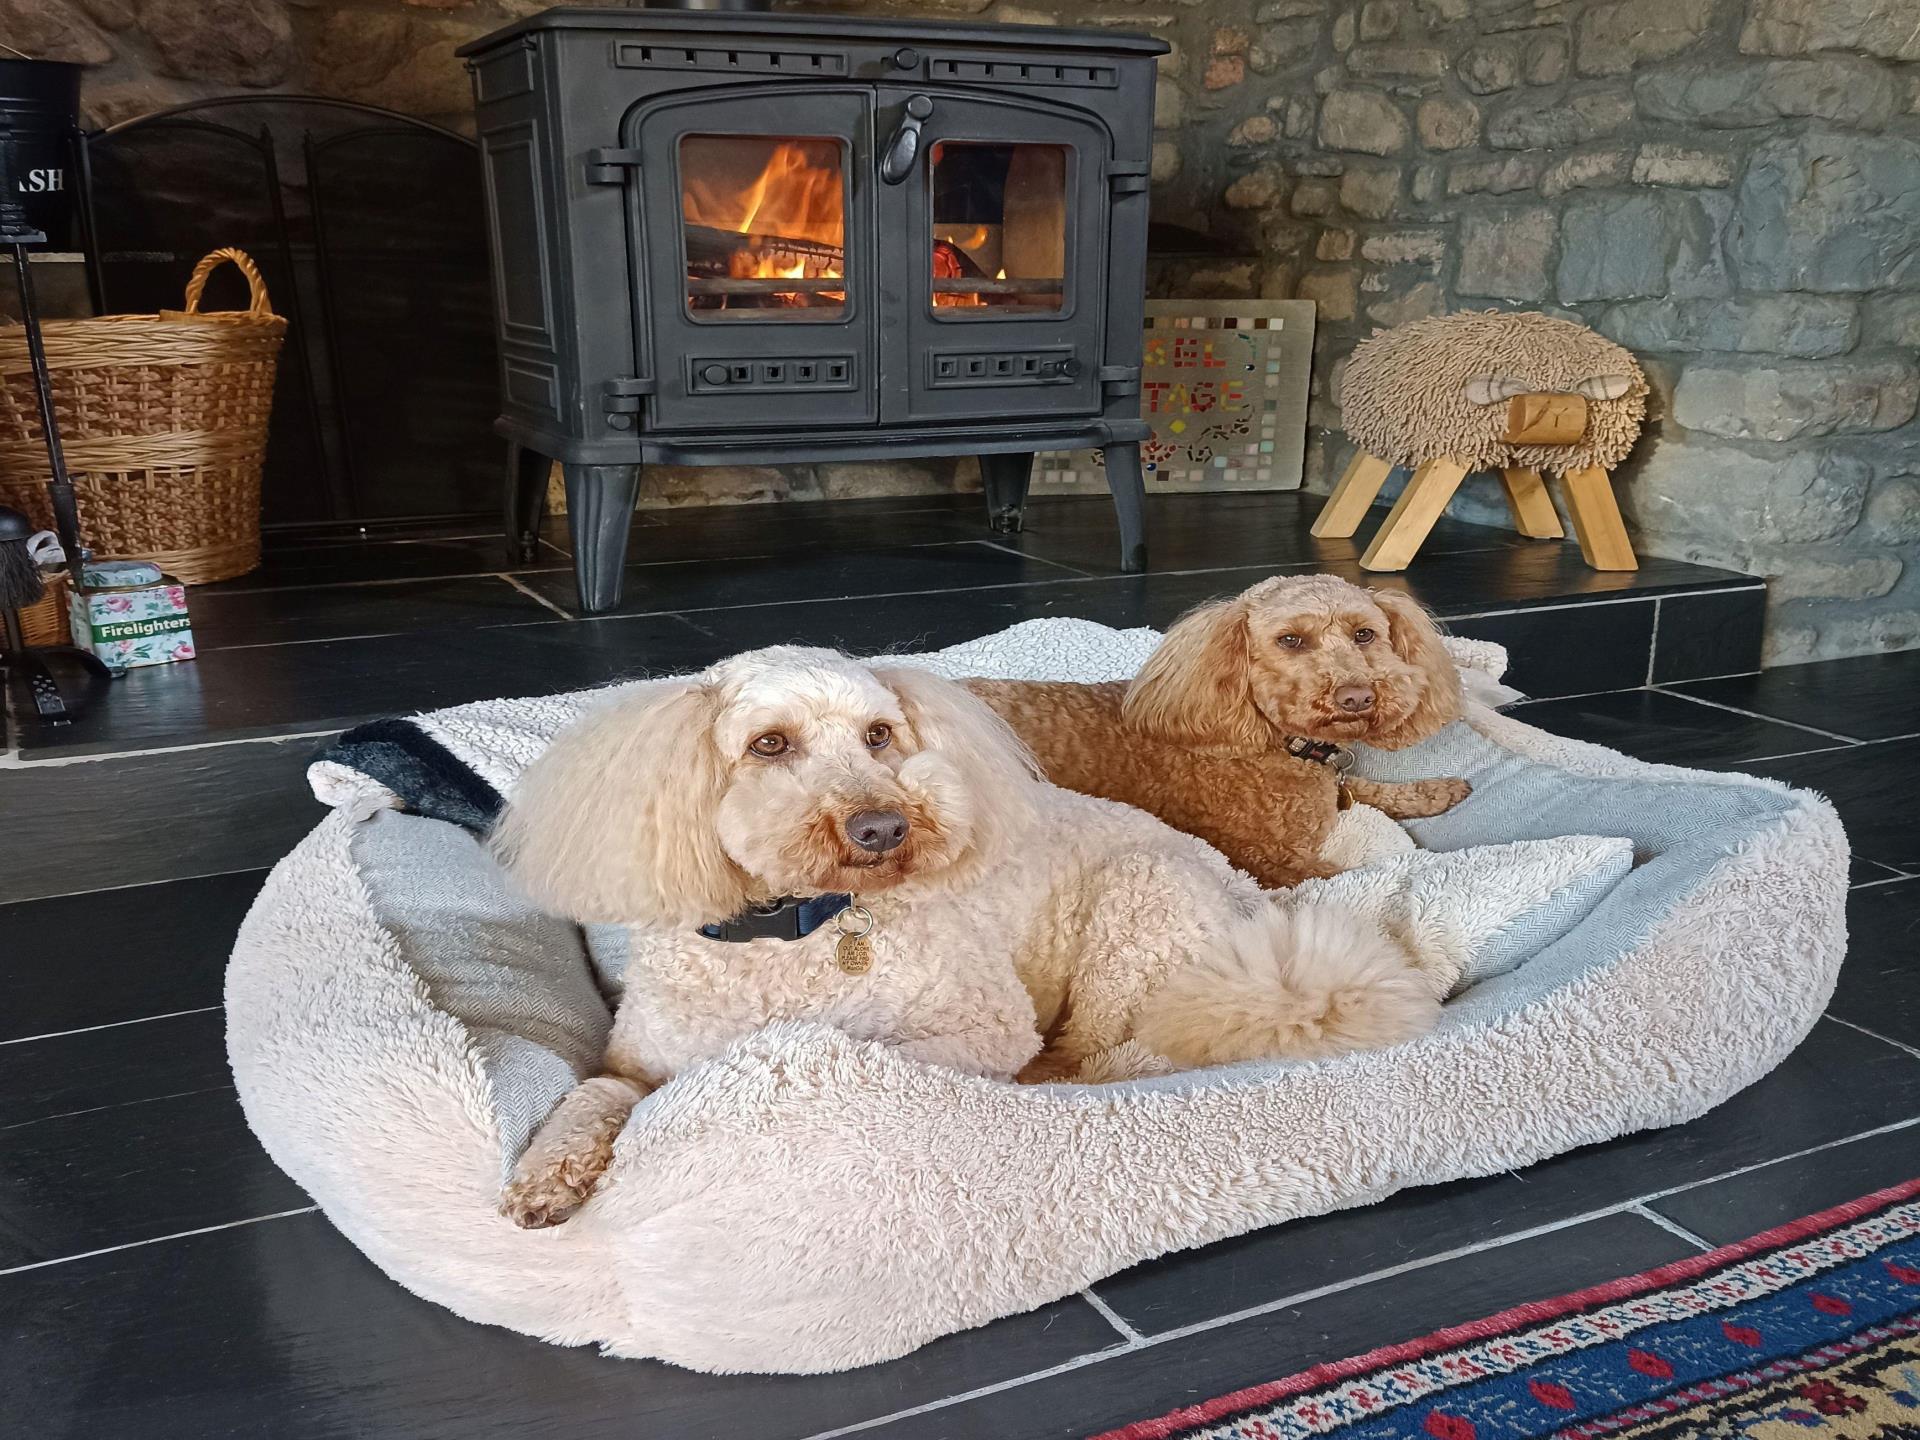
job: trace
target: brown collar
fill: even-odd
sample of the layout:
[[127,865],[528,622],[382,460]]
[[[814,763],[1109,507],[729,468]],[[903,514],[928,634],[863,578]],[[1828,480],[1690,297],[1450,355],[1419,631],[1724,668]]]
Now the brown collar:
[[1305,737],[1291,736],[1284,739],[1283,747],[1288,754],[1318,764],[1335,763],[1337,768],[1343,771],[1352,764],[1351,753],[1338,743],[1310,739]]
[[1313,763],[1331,766],[1336,773],[1337,787],[1337,809],[1345,812],[1354,804],[1352,792],[1346,781],[1346,774],[1352,768],[1355,758],[1351,751],[1336,742],[1319,741],[1297,736],[1284,738],[1283,749],[1290,755]]

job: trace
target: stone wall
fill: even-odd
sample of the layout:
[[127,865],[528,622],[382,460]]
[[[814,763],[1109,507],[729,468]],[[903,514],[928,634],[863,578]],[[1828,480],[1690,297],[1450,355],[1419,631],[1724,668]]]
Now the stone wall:
[[[1778,661],[1920,645],[1920,0],[933,0],[872,0],[827,8],[1126,27],[1167,37],[1154,160],[1155,216],[1215,237],[1223,255],[1158,257],[1153,288],[1164,295],[1310,297],[1321,308],[1308,481],[1323,490],[1345,459],[1337,401],[1342,358],[1371,329],[1463,306],[1539,308],[1584,319],[1641,354],[1657,391],[1648,432],[1619,479],[1641,550],[1768,575],[1774,604],[1768,655]],[[122,118],[184,97],[254,87],[318,91],[465,124],[468,92],[451,47],[539,4],[521,0],[0,0],[0,36],[20,50],[93,62],[86,103],[96,119]],[[667,475],[653,489],[666,502],[948,489],[976,483],[964,462],[881,472],[834,467]],[[1491,488],[1472,481],[1455,506],[1467,518],[1504,518]]]

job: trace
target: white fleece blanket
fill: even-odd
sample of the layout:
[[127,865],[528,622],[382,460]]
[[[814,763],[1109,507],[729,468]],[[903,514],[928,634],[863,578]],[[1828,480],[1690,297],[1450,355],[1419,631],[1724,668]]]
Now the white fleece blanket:
[[[340,806],[274,871],[242,930],[228,974],[229,1051],[247,1117],[271,1154],[373,1260],[406,1286],[469,1317],[551,1339],[714,1370],[828,1371],[899,1355],[938,1335],[1051,1301],[1149,1256],[1432,1183],[1511,1169],[1582,1144],[1693,1117],[1762,1075],[1794,1047],[1826,1003],[1845,944],[1846,838],[1824,800],[1759,779],[1654,766],[1540,732],[1476,704],[1467,720],[1411,751],[1363,756],[1368,775],[1465,774],[1476,790],[1454,813],[1409,825],[1424,849],[1327,882],[1423,947],[1459,956],[1466,985],[1435,1031],[1406,1047],[1316,1063],[1248,1065],[1106,1086],[1012,1086],[964,1077],[812,1024],[776,1025],[666,1085],[635,1110],[593,1204],[559,1230],[523,1233],[496,1214],[500,1177],[544,1093],[557,1097],[593,1056],[606,1022],[584,947],[492,889],[465,832],[388,810],[389,797],[352,771],[316,773],[316,790]],[[1131,672],[1151,634],[1038,621],[924,662],[1040,678],[1105,678]],[[424,721],[502,790],[587,696],[463,706]],[[538,993],[531,1034],[488,1025],[504,992],[531,984]],[[1621,872],[1598,891],[1563,882],[1570,868]],[[1506,887],[1492,901],[1474,893],[1496,859]]]

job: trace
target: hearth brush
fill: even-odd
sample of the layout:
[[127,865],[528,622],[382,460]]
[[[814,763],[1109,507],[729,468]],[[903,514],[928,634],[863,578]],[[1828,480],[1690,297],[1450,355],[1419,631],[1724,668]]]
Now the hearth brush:
[[[66,723],[79,715],[113,674],[107,666],[91,653],[70,645],[31,647],[25,643],[19,611],[41,600],[45,586],[38,566],[29,553],[29,542],[36,531],[26,516],[16,510],[0,506],[0,621],[4,626],[4,645],[0,647],[0,694],[15,681],[24,682],[38,716],[54,724]],[[47,663],[52,656],[73,661],[87,678],[86,692],[75,700],[61,694],[53,668]]]

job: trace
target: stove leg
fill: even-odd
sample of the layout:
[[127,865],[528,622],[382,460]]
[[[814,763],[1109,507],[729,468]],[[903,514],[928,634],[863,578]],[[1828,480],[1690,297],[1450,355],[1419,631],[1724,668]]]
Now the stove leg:
[[628,538],[641,472],[639,465],[564,464],[563,471],[579,603],[586,613],[598,613],[614,607],[620,600]]
[[546,456],[516,444],[509,444],[507,457],[505,518],[509,563],[530,564],[538,559],[539,534],[546,507],[551,462]]
[[979,459],[988,512],[990,530],[995,533],[1019,533],[1023,527],[1023,515],[1034,457],[1032,453],[982,454]]
[[1138,442],[1109,443],[1104,449],[1105,468],[1120,529],[1121,569],[1127,573],[1140,573],[1146,570],[1147,552],[1144,523],[1144,486]]

